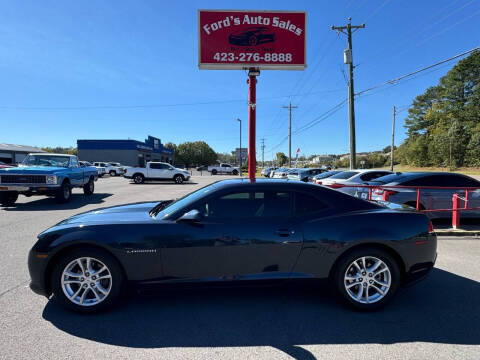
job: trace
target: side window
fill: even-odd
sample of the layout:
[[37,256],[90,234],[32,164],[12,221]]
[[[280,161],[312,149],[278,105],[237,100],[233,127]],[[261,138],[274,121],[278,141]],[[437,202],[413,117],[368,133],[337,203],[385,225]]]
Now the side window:
[[422,177],[410,180],[400,184],[398,185],[413,186],[434,186],[432,183],[432,176],[425,176],[427,177]]
[[303,193],[295,193],[295,216],[302,216],[312,214],[323,210],[327,208],[327,205],[316,198],[310,195]]
[[165,164],[159,164],[159,168],[162,169],[169,169],[170,167],[169,165]]
[[255,199],[254,193],[246,192],[238,192],[225,195],[209,200],[205,205],[205,216],[209,218],[217,219],[240,218],[254,217],[257,212],[263,204],[263,199]]
[[431,186],[457,187],[474,187],[479,186],[479,183],[472,179],[458,175],[454,174],[447,174],[445,175],[438,175],[432,176],[433,180]]
[[256,192],[241,192],[233,193],[209,200],[204,206],[205,216],[214,219],[241,218],[281,217],[290,217],[292,213],[292,198],[291,193],[286,192],[264,191],[258,191]]
[[151,163],[150,164],[150,168],[153,169],[161,169],[161,164]]
[[73,157],[72,156],[70,163],[71,166],[74,167],[78,167],[79,163],[78,165],[78,161],[77,158]]

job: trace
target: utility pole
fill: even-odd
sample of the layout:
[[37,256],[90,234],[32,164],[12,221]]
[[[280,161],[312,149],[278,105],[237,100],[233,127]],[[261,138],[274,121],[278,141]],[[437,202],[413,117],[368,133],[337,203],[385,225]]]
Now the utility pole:
[[359,25],[351,25],[351,16],[348,19],[348,24],[344,26],[337,27],[333,25],[331,27],[332,30],[336,30],[338,34],[341,32],[347,35],[348,39],[348,48],[344,52],[344,63],[349,64],[349,84],[348,88],[349,104],[349,112],[350,134],[350,169],[354,169],[356,166],[356,149],[355,126],[354,99],[354,88],[353,71],[354,67],[353,63],[352,40],[352,29],[356,30],[361,28],[365,28],[365,24]]
[[397,107],[393,106],[393,110],[392,129],[392,135],[391,154],[391,162],[390,169],[393,173],[394,163],[394,138],[395,128],[396,112],[396,108]]
[[239,169],[240,177],[242,177],[242,150],[241,143],[242,145],[241,138],[241,119],[237,118],[237,120],[239,123],[240,137],[239,146],[239,161],[240,165]]
[[284,108],[288,108],[289,110],[289,167],[291,167],[291,132],[292,108],[298,108],[298,106],[292,106],[291,102],[290,101],[289,106],[281,106]]
[[262,144],[261,142],[262,158],[262,168],[266,167],[264,165],[264,155],[265,143],[264,145],[265,138],[262,138],[261,140]]

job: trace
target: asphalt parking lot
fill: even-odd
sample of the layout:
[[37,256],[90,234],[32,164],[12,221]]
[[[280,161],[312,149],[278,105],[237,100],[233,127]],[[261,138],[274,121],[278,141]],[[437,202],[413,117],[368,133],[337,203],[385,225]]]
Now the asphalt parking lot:
[[449,359],[478,359],[480,351],[480,239],[443,237],[439,239],[437,264],[430,276],[420,284],[401,290],[394,302],[382,311],[373,313],[357,313],[338,304],[325,285],[314,289],[291,285],[286,287],[264,288],[174,290],[128,297],[111,311],[103,314],[83,316],[68,312],[47,299],[34,294],[28,287],[27,253],[39,232],[71,215],[96,208],[140,201],[168,199],[181,196],[223,176],[194,176],[191,182],[181,185],[170,183],[149,183],[135,186],[123,178],[104,178],[97,181],[95,195],[86,198],[80,190],[75,189],[70,204],[58,204],[52,199],[44,197],[20,197],[16,207],[0,208],[0,250],[2,255],[0,265],[0,359],[62,358],[79,359],[127,358],[132,359],[244,359],[248,358],[273,359],[419,359],[424,358]]

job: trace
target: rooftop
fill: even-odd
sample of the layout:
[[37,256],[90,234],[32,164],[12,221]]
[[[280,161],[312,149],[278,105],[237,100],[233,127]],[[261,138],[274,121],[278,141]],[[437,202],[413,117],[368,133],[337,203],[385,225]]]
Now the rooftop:
[[44,151],[39,148],[31,146],[23,145],[0,143],[0,151],[14,151],[18,152],[39,153],[43,153],[46,151]]

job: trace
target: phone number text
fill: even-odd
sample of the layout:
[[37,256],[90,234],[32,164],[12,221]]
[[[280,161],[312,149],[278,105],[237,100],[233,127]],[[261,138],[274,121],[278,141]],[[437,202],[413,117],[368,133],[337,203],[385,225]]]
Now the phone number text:
[[228,53],[224,52],[220,53],[217,52],[213,57],[213,59],[219,62],[232,62],[236,61],[243,62],[257,62],[261,61],[270,62],[292,62],[292,53],[264,53],[263,55],[258,53],[237,53],[239,54],[232,53]]

